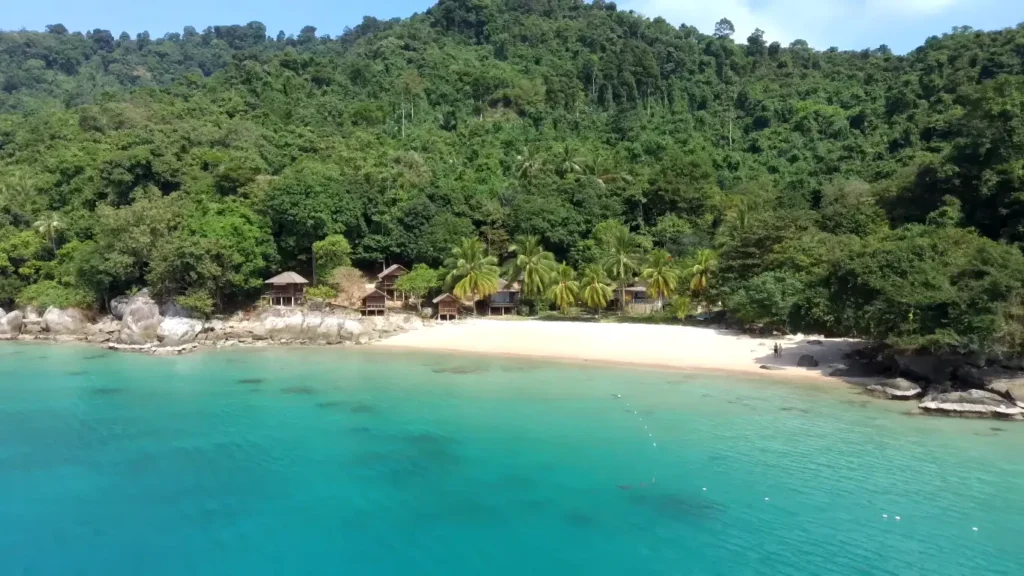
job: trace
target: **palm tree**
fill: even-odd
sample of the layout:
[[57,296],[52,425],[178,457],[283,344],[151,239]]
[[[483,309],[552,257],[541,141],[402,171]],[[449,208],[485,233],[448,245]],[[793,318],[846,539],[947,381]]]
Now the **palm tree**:
[[638,268],[636,263],[639,258],[639,252],[636,239],[625,226],[618,226],[607,235],[603,240],[606,255],[602,261],[602,266],[607,272],[610,278],[616,282],[620,290],[620,308],[624,310],[624,297],[626,285]]
[[487,255],[483,243],[474,238],[464,238],[458,247],[453,248],[451,257],[446,260],[444,264],[449,271],[445,283],[446,287],[452,287],[453,294],[461,300],[471,297],[475,300],[489,296],[498,291],[498,283],[499,271],[496,258]]
[[752,218],[758,207],[755,202],[747,198],[740,198],[732,209],[727,212],[719,232],[719,243],[734,239],[748,227]]
[[575,271],[569,266],[563,263],[557,269],[554,281],[548,292],[548,295],[564,314],[577,302],[580,289],[579,283],[575,279]]
[[517,176],[522,180],[531,181],[535,173],[541,168],[542,164],[540,158],[530,152],[528,148],[524,147],[521,154],[517,156],[515,164],[515,171]]
[[559,161],[558,172],[561,177],[565,177],[571,174],[582,174],[584,170],[582,165],[585,160],[577,158],[570,144],[564,144],[561,157]]
[[609,285],[609,280],[603,268],[597,264],[590,264],[583,270],[583,279],[581,287],[582,298],[585,304],[594,310],[600,317],[600,311],[607,306],[613,295],[612,289]]
[[622,173],[618,173],[608,167],[600,155],[597,154],[584,161],[582,167],[585,174],[595,179],[598,184],[603,187],[611,182],[618,182],[633,183],[633,178],[627,174]]
[[659,301],[675,293],[678,281],[678,273],[674,267],[671,255],[666,251],[661,249],[652,251],[649,256],[641,275],[647,282],[647,293]]
[[51,213],[45,217],[35,222],[33,226],[37,231],[48,239],[54,252],[56,252],[56,233],[63,226],[56,214]]
[[695,297],[699,297],[705,294],[708,288],[709,280],[717,261],[717,256],[713,250],[709,249],[700,249],[693,260],[693,265],[686,269],[686,273],[691,277],[690,284],[690,288],[691,292]]
[[536,298],[543,294],[557,266],[553,254],[544,250],[538,237],[531,235],[517,237],[508,250],[516,255],[505,262],[506,278],[509,282],[522,281],[521,293],[524,298]]

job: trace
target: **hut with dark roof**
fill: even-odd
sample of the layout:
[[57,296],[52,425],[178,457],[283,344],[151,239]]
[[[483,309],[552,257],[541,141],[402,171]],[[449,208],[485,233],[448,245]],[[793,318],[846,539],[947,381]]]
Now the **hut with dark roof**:
[[387,299],[391,300],[404,301],[406,295],[396,290],[395,285],[397,279],[408,272],[408,269],[399,264],[393,264],[385,269],[377,276],[376,289],[384,293]]
[[459,315],[460,299],[449,293],[445,293],[432,300],[437,307],[436,319],[440,320],[457,320]]
[[304,298],[305,287],[309,282],[299,274],[291,271],[287,271],[276,276],[266,281],[265,284],[269,286],[269,290],[264,294],[263,298],[269,301],[270,305],[291,307],[301,305]]
[[387,298],[384,292],[376,288],[369,288],[362,299],[361,311],[363,315],[367,316],[371,315],[376,316],[387,313]]
[[484,304],[486,306],[488,315],[499,314],[503,316],[507,314],[516,314],[517,309],[520,297],[520,282],[509,282],[503,279],[498,279],[498,291],[488,297]]

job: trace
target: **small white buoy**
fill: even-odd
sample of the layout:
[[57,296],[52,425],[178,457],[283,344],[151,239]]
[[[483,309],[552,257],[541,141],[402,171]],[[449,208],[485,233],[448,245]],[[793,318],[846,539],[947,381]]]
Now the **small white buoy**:
[[882,516],[884,519],[888,519],[888,515],[886,514],[882,514]]
[[767,502],[769,501],[769,498],[767,498],[763,499]]
[[653,435],[649,433],[649,436],[652,437]]
[[974,531],[978,531],[978,528],[976,527],[972,527],[973,532]]
[[701,491],[707,491],[707,488],[705,487],[701,489],[703,490]]
[[658,445],[655,443],[653,443],[653,446],[655,447]]
[[895,520],[899,521],[901,519],[900,516],[895,516]]

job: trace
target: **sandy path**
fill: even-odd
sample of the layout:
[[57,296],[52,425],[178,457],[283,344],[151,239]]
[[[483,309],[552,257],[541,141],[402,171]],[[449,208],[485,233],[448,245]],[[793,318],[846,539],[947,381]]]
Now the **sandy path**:
[[[841,363],[844,353],[861,345],[860,341],[799,336],[773,339],[753,337],[740,333],[709,328],[651,325],[536,321],[511,321],[472,319],[451,323],[443,323],[390,338],[374,345],[389,348],[411,348],[508,355],[593,362],[602,362],[705,371],[723,371],[760,376],[778,376],[826,379],[832,363]],[[820,363],[819,369],[800,368],[795,365],[802,354],[812,354]],[[772,348],[776,341],[784,345],[783,358],[774,358]],[[778,366],[784,370],[766,372],[760,365]],[[818,340],[822,344],[809,344],[810,340]]]

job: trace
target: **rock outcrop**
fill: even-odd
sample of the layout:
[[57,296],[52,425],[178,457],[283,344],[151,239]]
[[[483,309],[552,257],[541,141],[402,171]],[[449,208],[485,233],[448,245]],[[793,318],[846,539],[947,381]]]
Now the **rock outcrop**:
[[1024,376],[1018,376],[1014,377],[1005,377],[992,380],[988,385],[986,389],[1001,396],[1012,399],[1018,403],[1024,402]]
[[130,301],[131,297],[127,295],[121,295],[112,299],[109,304],[109,310],[112,316],[119,321],[123,320],[124,314]]
[[122,325],[119,340],[122,344],[135,345],[141,345],[157,341],[159,327],[163,320],[158,306],[150,297],[147,291],[144,290],[131,297],[123,313]]
[[51,307],[43,314],[42,321],[42,326],[44,330],[52,335],[75,335],[83,333],[90,322],[82,311],[75,309],[62,309]]
[[994,393],[980,390],[969,390],[964,392],[952,392],[937,394],[931,394],[925,397],[919,405],[920,409],[926,412],[967,417],[985,417],[1019,419],[1024,419],[1024,409]]
[[798,367],[814,368],[819,366],[819,362],[813,356],[808,354],[804,354],[799,357],[797,364]]
[[175,347],[194,343],[197,337],[202,331],[204,327],[203,323],[197,320],[178,317],[173,317],[164,319],[159,326],[157,332],[157,337],[162,345],[167,346]]
[[867,387],[868,391],[878,396],[891,399],[902,400],[908,400],[919,397],[923,392],[919,385],[902,378],[896,378],[873,384]]
[[184,308],[172,301],[164,303],[160,308],[160,314],[165,318],[191,318],[191,314]]
[[954,357],[947,357],[935,355],[894,355],[893,359],[897,367],[899,376],[916,382],[936,385],[947,384],[962,361]]
[[23,326],[23,314],[19,311],[14,311],[0,316],[0,337],[15,337],[21,334]]

